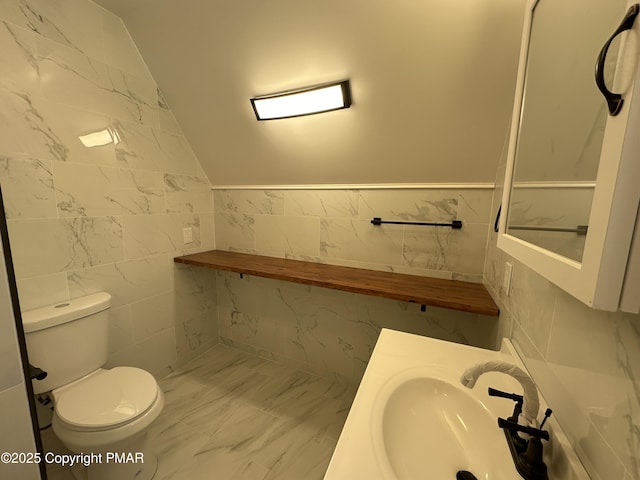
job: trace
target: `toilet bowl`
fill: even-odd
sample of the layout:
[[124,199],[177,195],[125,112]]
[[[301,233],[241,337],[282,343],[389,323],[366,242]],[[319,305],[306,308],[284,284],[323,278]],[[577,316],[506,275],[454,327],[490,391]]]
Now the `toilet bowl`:
[[22,317],[30,362],[49,373],[44,380],[33,382],[35,393],[50,393],[54,407],[52,422],[53,432],[71,452],[93,454],[86,470],[89,480],[151,480],[157,468],[157,459],[149,444],[147,428],[159,415],[164,405],[164,395],[153,376],[144,370],[133,367],[102,368],[107,358],[108,309],[112,298],[104,292],[23,313]]

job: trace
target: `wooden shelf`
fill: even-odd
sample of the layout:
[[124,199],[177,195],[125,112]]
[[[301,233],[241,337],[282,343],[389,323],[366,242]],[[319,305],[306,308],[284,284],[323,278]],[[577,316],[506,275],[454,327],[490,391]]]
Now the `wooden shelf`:
[[275,279],[380,297],[492,316],[498,316],[499,310],[483,284],[434,278],[331,265],[224,251],[212,250],[205,252],[173,258],[175,262],[185,264]]

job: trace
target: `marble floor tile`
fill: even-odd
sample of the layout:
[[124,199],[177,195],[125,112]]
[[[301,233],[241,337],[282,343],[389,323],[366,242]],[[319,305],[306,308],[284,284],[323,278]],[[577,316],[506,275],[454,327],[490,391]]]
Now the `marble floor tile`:
[[[228,480],[322,480],[356,391],[347,386],[258,357],[219,343],[158,383],[165,394],[165,406],[159,417],[148,429],[152,444],[158,456],[158,469],[153,480],[209,480],[213,478]],[[52,480],[76,480],[68,468],[50,468],[48,472]],[[46,431],[45,448],[53,451],[66,450],[51,432]]]
[[162,414],[151,428],[151,437],[159,457],[157,480],[192,480],[216,478],[235,480],[322,479],[355,393],[343,385],[263,359],[225,345],[219,344],[187,364],[180,370],[160,381],[167,400]]

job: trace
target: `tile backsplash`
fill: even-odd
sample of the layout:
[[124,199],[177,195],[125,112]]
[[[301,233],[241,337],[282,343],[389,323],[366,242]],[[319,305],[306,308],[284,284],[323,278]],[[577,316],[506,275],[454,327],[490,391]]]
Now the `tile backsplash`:
[[[492,195],[492,189],[472,188],[424,188],[420,189],[387,189],[365,190],[332,189],[320,190],[218,190],[214,192],[215,206],[216,244],[219,249],[404,273],[480,282],[482,278]],[[455,219],[463,220],[463,228],[459,230],[443,227],[392,225],[372,226],[371,221],[376,216],[385,220],[448,223]]]
[[[468,188],[364,190],[337,189],[315,190],[216,190],[214,196],[217,249],[410,274],[480,282],[482,277],[492,194],[492,189]],[[497,341],[497,319],[490,317],[429,307],[422,313],[418,305],[297,284],[220,272],[217,279],[219,328],[221,341],[324,376],[334,377],[358,385],[381,329],[385,327],[493,349]],[[463,220],[463,228],[391,225],[373,226],[372,217],[394,220],[447,223],[454,219]]]

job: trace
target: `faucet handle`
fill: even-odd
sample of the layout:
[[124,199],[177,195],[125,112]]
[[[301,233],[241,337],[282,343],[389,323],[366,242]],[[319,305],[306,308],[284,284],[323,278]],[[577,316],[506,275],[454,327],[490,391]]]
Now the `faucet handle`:
[[523,400],[523,396],[513,393],[509,393],[495,389],[489,386],[488,391],[489,396],[493,396],[498,397],[510,399],[518,403],[522,404]]
[[535,428],[524,426],[512,421],[498,418],[498,426],[503,429],[511,431],[518,431],[540,439],[549,440],[549,435],[548,431],[543,430]]

